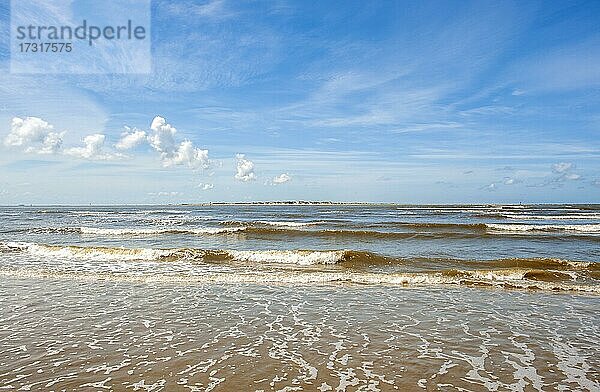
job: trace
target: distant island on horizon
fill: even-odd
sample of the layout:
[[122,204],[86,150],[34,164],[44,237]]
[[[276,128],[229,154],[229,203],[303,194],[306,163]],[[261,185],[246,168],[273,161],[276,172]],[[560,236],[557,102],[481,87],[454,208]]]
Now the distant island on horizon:
[[500,207],[504,206],[508,207],[543,206],[550,206],[554,205],[579,207],[584,206],[600,206],[600,203],[568,202],[548,202],[494,203],[413,203],[391,202],[332,201],[289,200],[274,201],[249,201],[227,202],[174,203],[134,203],[112,204],[93,203],[85,204],[28,204],[4,205],[1,207],[47,207],[51,206],[58,207],[91,207],[130,206],[226,206],[247,205],[251,206],[270,205],[295,206],[293,205],[310,206],[358,206],[362,205],[367,206],[408,206],[431,207],[441,206],[472,207]]
[[350,202],[332,201],[318,201],[296,200],[288,200],[286,201],[257,201],[235,202],[214,202],[192,203],[175,203],[170,205],[189,206],[226,205],[385,205],[408,206],[516,206],[539,205],[563,205],[582,206],[599,205],[599,203],[571,203],[563,202],[541,203],[460,203],[410,203],[388,202],[366,202],[354,201]]

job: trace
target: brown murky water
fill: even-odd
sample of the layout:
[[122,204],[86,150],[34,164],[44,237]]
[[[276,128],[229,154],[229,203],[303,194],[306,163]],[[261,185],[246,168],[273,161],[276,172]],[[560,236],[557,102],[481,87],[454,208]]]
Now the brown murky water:
[[600,300],[599,296],[459,287],[421,288],[335,284],[305,286],[246,284],[156,284],[94,280],[35,279],[0,277],[0,390],[69,391],[131,390],[136,391],[274,391],[350,391],[439,390],[473,391],[490,390],[576,390],[587,391],[600,390]]
[[462,206],[339,205],[212,205],[204,206],[0,207],[0,391],[419,391],[600,391],[600,205]]

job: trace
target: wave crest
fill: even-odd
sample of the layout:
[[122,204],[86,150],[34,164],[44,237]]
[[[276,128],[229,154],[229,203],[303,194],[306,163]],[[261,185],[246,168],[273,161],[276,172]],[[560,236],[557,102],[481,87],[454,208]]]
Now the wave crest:
[[590,224],[568,225],[540,225],[518,224],[488,224],[486,226],[490,231],[507,232],[567,232],[590,233],[596,233],[600,234],[600,224]]
[[446,258],[396,258],[366,251],[348,250],[237,250],[182,248],[159,249],[155,248],[136,248],[40,244],[28,242],[0,242],[0,251],[4,253],[15,252],[27,252],[42,256],[50,256],[79,258],[103,256],[108,259],[141,260],[202,260],[210,262],[223,261],[309,265],[322,264],[335,264],[344,263],[346,267],[377,265],[402,265],[413,268],[440,269],[451,266],[461,269],[505,269],[575,271],[579,270],[600,271],[600,263],[547,258],[515,258],[484,260],[452,259]]
[[199,275],[163,274],[136,274],[101,272],[58,271],[35,268],[9,269],[0,267],[0,275],[21,278],[69,278],[87,281],[106,280],[137,282],[149,284],[162,283],[178,283],[261,284],[286,284],[303,285],[326,284],[350,284],[404,286],[461,286],[482,288],[536,290],[574,292],[600,294],[600,286],[572,283],[574,282],[533,280],[519,278],[520,274],[509,275],[504,273],[501,277],[492,271],[472,274],[460,270],[454,274],[429,272],[419,273],[405,273],[389,274],[354,272],[318,272],[304,273],[296,271],[258,272],[242,274],[212,273]]
[[[252,271],[238,274],[210,273],[206,276],[198,277],[191,265],[190,274],[178,278],[183,281],[199,281],[263,283],[315,283],[344,282],[368,284],[415,285],[464,285],[498,287],[530,288],[600,292],[600,263],[584,262],[556,259],[517,259],[471,260],[417,258],[394,258],[369,252],[348,250],[233,250],[182,248],[165,249],[59,245],[53,245],[22,242],[0,243],[0,254],[23,252],[41,259],[47,259],[113,262],[132,262],[137,261],[158,262],[248,263],[257,265]],[[340,265],[340,269],[295,269],[266,267],[278,264],[305,266],[330,265]],[[397,269],[375,272],[365,267],[394,263],[404,272]],[[144,267],[143,279],[161,279],[162,275],[157,274],[154,266]],[[45,274],[51,274],[57,272],[52,268],[46,268],[41,264],[33,264]],[[64,274],[85,273],[80,271],[72,271],[66,262]],[[110,269],[106,272],[88,272],[92,274],[112,276]],[[0,268],[5,273],[12,273],[9,268]],[[25,270],[30,267],[17,267],[16,270]]]
[[81,234],[102,235],[108,236],[117,235],[129,235],[133,236],[140,235],[176,234],[191,234],[196,235],[234,233],[244,231],[247,227],[219,228],[207,228],[209,227],[201,228],[116,228],[114,229],[100,228],[81,227],[78,229]]

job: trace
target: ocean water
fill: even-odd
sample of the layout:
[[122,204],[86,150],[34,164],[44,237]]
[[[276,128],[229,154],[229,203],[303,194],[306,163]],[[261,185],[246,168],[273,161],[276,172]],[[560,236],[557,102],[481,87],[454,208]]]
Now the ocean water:
[[459,206],[344,205],[193,205],[183,206],[69,207],[0,207],[0,390],[252,390],[384,391],[389,390],[600,390],[600,205],[476,205]]

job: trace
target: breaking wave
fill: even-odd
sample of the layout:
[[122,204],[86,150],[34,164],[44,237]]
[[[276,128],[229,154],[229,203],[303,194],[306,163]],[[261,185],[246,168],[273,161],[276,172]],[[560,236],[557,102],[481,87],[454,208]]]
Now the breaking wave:
[[237,250],[182,248],[159,249],[155,248],[136,248],[40,244],[28,242],[0,242],[0,251],[4,253],[13,252],[27,252],[40,256],[50,256],[74,258],[101,258],[107,260],[186,260],[227,261],[308,265],[329,264],[345,264],[349,266],[362,266],[390,264],[429,268],[434,265],[438,268],[451,265],[459,268],[480,269],[512,269],[579,270],[600,271],[600,263],[546,258],[514,258],[483,260],[469,260],[446,258],[397,258],[366,251],[350,250]]
[[38,210],[34,212],[37,214],[55,214],[89,216],[95,216],[118,215],[150,215],[154,214],[177,215],[186,214],[190,212],[183,210],[122,210],[118,211],[110,210],[78,210],[56,209],[49,209],[47,210]]
[[151,235],[172,234],[209,235],[235,233],[244,231],[247,227],[215,228],[210,227],[198,228],[182,228],[178,227],[164,228],[105,228],[83,227],[44,227],[40,228],[32,228],[12,230],[7,232],[22,232],[38,234],[76,234],[87,235],[110,236],[144,236]]
[[257,221],[257,223],[273,226],[280,227],[303,227],[321,224],[326,222],[305,222],[285,221]]
[[0,268],[0,275],[21,278],[68,278],[89,281],[102,280],[136,282],[149,284],[162,283],[173,284],[207,283],[230,284],[271,284],[314,285],[337,284],[381,285],[414,287],[429,286],[461,286],[481,288],[514,289],[535,290],[600,294],[600,286],[560,281],[549,281],[529,279],[530,272],[508,273],[502,272],[498,274],[492,271],[482,272],[454,271],[449,273],[435,272],[385,274],[376,273],[354,272],[318,272],[304,273],[296,271],[259,272],[240,274],[214,273],[208,273],[200,275],[164,274],[134,274],[103,272],[56,271],[31,268],[12,269]]
[[87,259],[107,261],[166,261],[189,260],[212,262],[224,261],[239,262],[268,263],[294,264],[301,265],[334,264],[357,257],[364,252],[340,251],[301,250],[275,250],[253,251],[219,250],[211,250],[188,248],[158,249],[150,248],[131,248],[92,246],[52,245],[23,242],[9,242],[0,244],[0,249],[3,253],[12,252],[26,252],[35,256],[74,259]]
[[243,234],[264,236],[268,235],[294,237],[312,237],[402,239],[444,239],[479,238],[489,236],[520,236],[524,234],[534,235],[538,237],[564,235],[595,241],[600,241],[600,224],[560,225],[497,224],[454,224],[432,223],[396,223],[396,226],[404,227],[404,231],[394,231],[376,226],[362,229],[330,228],[324,228],[314,229],[308,226],[319,224],[315,222],[272,222],[265,224],[250,223],[246,226],[238,226],[241,222],[235,222],[235,226],[229,228],[234,222],[227,223],[221,222],[225,227],[203,227],[197,228],[185,226],[165,227],[136,227],[114,228],[78,227],[46,227],[15,229],[6,231],[3,233],[19,232],[35,234],[71,234],[105,236],[145,236],[168,235],[212,235]]
[[223,228],[125,228],[117,229],[97,228],[81,227],[78,231],[82,234],[105,235],[109,236],[112,235],[146,235],[169,234],[191,234],[195,235],[212,234],[233,233],[245,230],[245,227]]
[[3,253],[14,252],[26,252],[29,254],[40,257],[51,257],[65,259],[80,259],[110,261],[158,260],[170,255],[172,251],[147,248],[117,248],[90,246],[89,247],[77,246],[69,246],[40,244],[25,242],[9,242],[0,244],[0,249]]
[[511,232],[565,232],[588,233],[600,234],[600,224],[590,224],[568,225],[540,225],[518,224],[488,224],[485,225],[490,231]]
[[[414,285],[461,285],[552,290],[570,290],[600,293],[600,263],[556,259],[526,258],[515,258],[488,260],[469,260],[434,258],[394,258],[370,252],[349,250],[232,250],[184,248],[164,249],[58,245],[41,244],[26,242],[0,242],[0,253],[23,253],[37,258],[74,261],[131,262],[141,261],[150,262],[174,262],[183,261],[189,263],[222,263],[232,265],[236,263],[255,265],[250,272],[238,273],[208,273],[183,275],[159,274],[151,266],[142,274],[128,275],[119,274],[118,278],[150,281],[175,280],[198,282],[295,283],[309,284],[314,283],[343,282],[367,284]],[[87,279],[112,277],[110,270],[98,272],[69,271],[67,262],[67,271],[58,271],[41,267],[34,270],[20,267],[13,271],[5,267],[0,268],[2,274],[35,273],[46,275],[58,273],[77,275]],[[370,267],[392,265],[397,266],[392,272],[374,272]],[[299,268],[276,268],[281,264],[314,267],[310,269]],[[336,265],[340,268],[330,269],[316,268],[316,266]]]

